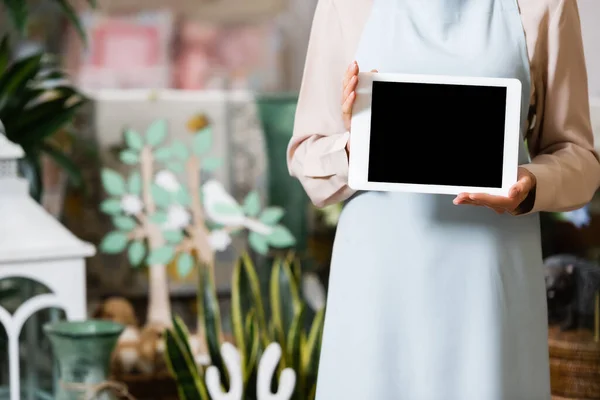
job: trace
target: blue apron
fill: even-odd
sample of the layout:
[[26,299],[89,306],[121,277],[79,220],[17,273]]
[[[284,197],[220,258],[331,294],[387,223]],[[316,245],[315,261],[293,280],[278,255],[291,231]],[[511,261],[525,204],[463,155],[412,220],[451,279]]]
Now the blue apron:
[[[521,216],[499,215],[487,208],[452,204],[453,196],[403,193],[363,192],[353,197],[345,206],[338,226],[332,261],[327,311],[317,389],[317,400],[550,400],[546,305],[538,214]],[[522,133],[526,130],[531,85],[526,43],[517,0],[374,0],[374,5],[360,41],[356,57],[361,71],[376,69],[383,73],[408,73],[518,78],[523,84]],[[529,161],[524,143],[520,150],[520,163]],[[480,144],[485,144],[485,129],[483,125]],[[486,146],[474,143],[474,152]]]

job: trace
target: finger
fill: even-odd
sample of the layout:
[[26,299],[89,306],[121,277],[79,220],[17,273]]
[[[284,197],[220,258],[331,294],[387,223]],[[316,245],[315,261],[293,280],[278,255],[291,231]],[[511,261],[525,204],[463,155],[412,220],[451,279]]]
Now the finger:
[[531,189],[533,185],[532,180],[530,176],[525,175],[518,180],[517,183],[512,186],[509,192],[509,198],[517,200],[521,201],[525,198],[527,194]]
[[352,109],[356,95],[354,91],[350,93],[342,106],[342,113],[345,114],[350,114],[352,113]]
[[454,202],[454,204],[459,205],[469,205],[474,206],[485,207],[497,213],[498,214],[504,214],[507,210],[500,208],[495,207],[476,201],[470,199],[468,193],[467,195],[457,196],[457,197]]
[[509,197],[491,195],[478,193],[479,194],[470,194],[469,198],[474,201],[491,206],[491,207],[509,210],[513,210],[519,204],[517,200]]
[[344,103],[345,101],[353,91],[355,91],[357,84],[358,80],[358,76],[353,76],[344,90],[343,95],[343,99]]
[[470,202],[469,195],[468,193],[461,193],[457,195],[453,202],[456,205],[461,204],[465,204],[466,202]]
[[378,70],[376,69],[372,69],[371,72],[374,73],[378,73]]
[[354,76],[358,75],[359,70],[358,65],[356,61],[353,61],[349,66],[346,72],[343,82],[343,87],[345,88],[348,84],[351,78]]

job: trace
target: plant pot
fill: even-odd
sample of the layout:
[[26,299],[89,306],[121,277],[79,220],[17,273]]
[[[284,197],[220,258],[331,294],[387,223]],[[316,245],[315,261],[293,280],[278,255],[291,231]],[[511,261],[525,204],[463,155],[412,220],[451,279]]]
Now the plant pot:
[[58,362],[59,368],[59,375],[61,380],[55,395],[55,400],[79,400],[83,398],[93,398],[97,400],[117,400],[116,396],[107,388],[103,390],[101,385],[106,384],[110,365],[111,354],[125,326],[111,321],[97,320],[74,322],[66,321],[44,325],[44,330],[51,343],[54,355]]

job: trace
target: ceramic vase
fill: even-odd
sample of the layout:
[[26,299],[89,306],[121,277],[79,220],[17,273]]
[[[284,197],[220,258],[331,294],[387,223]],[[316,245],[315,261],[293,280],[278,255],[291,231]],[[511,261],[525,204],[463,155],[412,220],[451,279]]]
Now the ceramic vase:
[[98,386],[108,380],[111,355],[116,345],[118,339],[124,328],[123,325],[109,321],[97,320],[89,320],[87,321],[65,321],[44,325],[44,331],[49,338],[55,358],[58,362],[60,379],[55,396],[55,400],[79,400],[83,398],[90,398],[95,394],[94,400],[117,400],[116,396],[109,390],[104,390],[96,394]]

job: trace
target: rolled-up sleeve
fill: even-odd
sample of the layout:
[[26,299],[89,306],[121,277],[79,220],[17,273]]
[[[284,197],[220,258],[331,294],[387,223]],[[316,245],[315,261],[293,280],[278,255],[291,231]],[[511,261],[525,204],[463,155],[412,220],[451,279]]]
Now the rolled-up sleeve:
[[342,31],[337,11],[333,0],[319,0],[313,21],[302,83],[296,113],[293,136],[288,146],[287,157],[289,172],[300,181],[311,200],[319,208],[345,200],[353,194],[353,190],[348,187],[348,157],[345,149],[350,134],[345,130],[341,112],[342,84],[344,73],[351,60],[346,59],[344,52],[344,43]]
[[546,211],[551,212],[577,209],[589,202],[600,184],[600,164],[594,147],[589,105],[587,74],[581,32],[581,26],[576,0],[562,0],[552,14],[549,20],[547,42],[546,40],[547,60],[543,74],[545,91],[543,116],[536,146],[530,150],[533,157],[531,163],[523,166],[535,176],[537,182],[535,200],[532,209],[527,212]]

